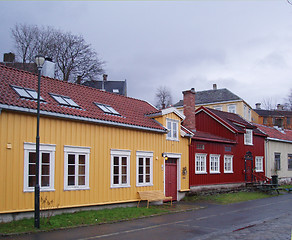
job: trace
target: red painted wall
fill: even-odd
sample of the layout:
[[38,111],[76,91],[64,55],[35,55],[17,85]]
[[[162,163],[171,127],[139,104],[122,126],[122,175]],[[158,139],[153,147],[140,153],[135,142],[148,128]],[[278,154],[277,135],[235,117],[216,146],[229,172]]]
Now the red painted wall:
[[[253,156],[253,160],[255,160],[255,156],[264,156],[264,137],[260,136],[253,136],[253,146],[244,145],[244,134],[234,134],[233,138],[237,139],[238,144],[214,143],[216,142],[200,141],[192,140],[190,147],[190,186],[203,185],[217,184],[232,183],[245,182],[245,176],[244,172],[245,166],[245,162],[244,157],[247,151],[251,151]],[[195,153],[207,153],[207,174],[195,174]],[[210,174],[210,154],[220,154],[220,173],[214,173]],[[233,155],[233,173],[224,173],[224,155]],[[205,150],[197,149],[197,144],[205,144]],[[226,146],[231,147],[231,152],[226,152],[225,149]],[[255,161],[253,161],[253,165],[255,168]],[[265,158],[262,163],[265,164]]]
[[196,130],[199,131],[206,132],[225,138],[233,140],[236,140],[236,135],[229,130],[220,123],[210,116],[204,112],[203,111],[196,114]]

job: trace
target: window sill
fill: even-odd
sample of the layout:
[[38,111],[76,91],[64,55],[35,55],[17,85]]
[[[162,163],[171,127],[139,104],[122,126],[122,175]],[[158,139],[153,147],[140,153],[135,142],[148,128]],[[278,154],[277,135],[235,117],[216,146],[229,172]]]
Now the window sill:
[[199,175],[202,174],[209,174],[206,172],[196,172],[194,173]]
[[80,188],[74,187],[76,188],[64,188],[64,191],[70,191],[83,190],[90,190],[90,188],[88,187]]
[[170,141],[174,141],[179,142],[179,139],[173,139],[167,138],[166,140]]
[[[40,189],[40,192],[51,192],[55,191],[55,189]],[[28,192],[28,193],[36,191],[35,190],[35,188],[31,188],[33,189],[26,189],[22,191],[24,192]]]
[[210,174],[221,174],[221,172],[210,172]]
[[255,172],[265,172],[263,170],[259,170],[259,171],[256,170]]
[[136,187],[146,187],[153,186],[153,184],[142,184],[144,185],[140,184],[138,185],[137,183]]
[[231,171],[227,171],[229,172],[224,172],[225,175],[225,173],[228,174],[233,174],[235,172]]
[[128,185],[123,185],[113,186],[112,184],[111,188],[113,189],[120,188],[129,188],[132,186]]

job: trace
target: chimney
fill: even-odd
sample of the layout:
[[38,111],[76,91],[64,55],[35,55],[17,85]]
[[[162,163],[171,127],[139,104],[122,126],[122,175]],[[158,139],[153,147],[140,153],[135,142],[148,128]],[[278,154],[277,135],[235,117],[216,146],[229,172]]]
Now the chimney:
[[107,81],[108,74],[107,76],[107,74],[103,74],[103,81]]
[[77,84],[81,84],[82,78],[82,76],[77,76],[76,84],[77,82]]
[[277,110],[284,110],[284,106],[280,104],[277,104]]
[[213,90],[217,90],[217,84],[213,84]]
[[42,68],[42,75],[45,76],[52,78],[56,77],[55,76],[55,64],[52,60],[52,58],[50,58],[46,57],[45,60],[44,64]]
[[184,127],[185,127],[192,131],[195,131],[196,127],[195,129],[195,89],[193,88],[190,90],[188,90],[183,92],[184,110],[185,119],[183,123]]
[[3,62],[6,63],[13,63],[15,60],[15,54],[11,52],[9,53],[4,53]]
[[260,110],[261,108],[261,103],[256,103],[255,105],[257,110]]

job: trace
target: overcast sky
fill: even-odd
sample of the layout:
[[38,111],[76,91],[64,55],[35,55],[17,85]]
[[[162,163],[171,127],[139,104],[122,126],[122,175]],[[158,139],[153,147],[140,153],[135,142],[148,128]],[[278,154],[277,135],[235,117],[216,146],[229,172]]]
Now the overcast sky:
[[202,0],[200,1],[0,1],[0,61],[3,61],[3,54],[14,49],[11,34],[11,29],[16,23],[29,24],[36,24],[40,26],[51,26],[66,32],[83,35],[87,43],[91,44],[102,60],[106,61],[105,70],[108,75],[108,80],[122,80],[127,79],[128,89],[128,96],[146,100],[155,104],[155,93],[158,87],[167,86],[171,91],[174,103],[182,98],[182,91],[194,88],[198,91],[211,89],[214,82],[220,88],[227,88],[242,98],[253,107],[256,102],[260,102],[264,99],[272,99],[276,103],[282,103],[292,87],[292,6],[285,0],[224,1],[216,0],[210,1]]

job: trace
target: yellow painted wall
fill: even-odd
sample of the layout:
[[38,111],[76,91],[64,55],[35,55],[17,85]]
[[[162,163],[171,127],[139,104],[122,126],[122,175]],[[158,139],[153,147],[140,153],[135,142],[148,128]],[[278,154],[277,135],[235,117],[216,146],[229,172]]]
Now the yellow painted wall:
[[[45,196],[54,201],[54,205],[60,208],[75,206],[82,206],[134,201],[138,198],[137,191],[144,190],[164,190],[164,173],[161,166],[164,162],[162,155],[163,152],[177,153],[181,154],[181,169],[189,166],[188,145],[189,139],[180,137],[179,141],[168,141],[165,134],[122,128],[111,127],[107,126],[75,121],[75,122],[62,119],[41,117],[40,122],[40,144],[56,144],[55,161],[55,191],[49,192],[41,192],[41,196]],[[36,130],[36,116],[3,111],[2,109],[0,116],[0,131],[1,135],[0,142],[0,213],[11,212],[26,211],[33,210],[34,206],[34,192],[23,192],[24,166],[24,142],[35,142]],[[90,147],[89,174],[89,184],[90,190],[78,190],[64,191],[64,145],[79,146]],[[130,181],[131,187],[127,188],[110,188],[110,149],[131,150],[130,165]],[[153,151],[153,186],[149,187],[136,187],[136,151]],[[189,182],[188,177],[181,177],[181,189],[189,189]],[[165,116],[157,119],[165,124]],[[177,118],[176,114],[169,114],[169,117]],[[11,148],[6,144],[10,144]]]

